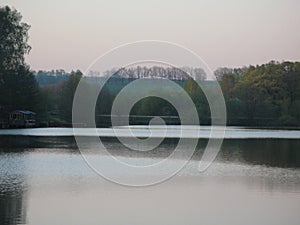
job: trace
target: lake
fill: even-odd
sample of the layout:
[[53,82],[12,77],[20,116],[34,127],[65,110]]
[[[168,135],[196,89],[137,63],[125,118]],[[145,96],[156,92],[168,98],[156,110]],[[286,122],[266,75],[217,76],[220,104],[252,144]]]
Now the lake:
[[[198,133],[198,127],[189,126],[184,128],[184,138],[198,138],[198,145],[190,162],[174,177],[162,183],[146,187],[126,187],[108,181],[97,174],[90,168],[78,150],[71,128],[18,129],[12,130],[0,130],[0,225],[26,224],[31,225],[59,225],[63,224],[82,225],[110,224],[115,225],[170,224],[174,225],[193,224],[253,225],[300,224],[300,131],[249,129],[238,127],[227,128],[221,149],[212,165],[204,172],[200,173],[197,169],[209,136],[209,127],[202,127]],[[178,143],[179,129],[175,126],[170,128],[166,139],[152,151],[142,152],[129,150],[120,143],[111,129],[101,129],[97,131],[104,145],[112,155],[127,163],[150,164],[169,156]],[[95,149],[98,145],[90,138],[92,134],[91,130],[81,129],[81,135],[86,137],[87,148]],[[132,128],[133,133],[142,138],[150,134],[146,126]],[[124,171],[107,164],[109,171],[116,176],[124,177]],[[161,127],[154,127],[152,135],[157,138],[163,136]],[[123,127],[119,128],[124,137],[128,136]],[[103,164],[107,162],[107,155],[101,157]],[[181,157],[177,157],[173,163],[180,163]],[[91,152],[91,157],[96,156],[97,152]]]

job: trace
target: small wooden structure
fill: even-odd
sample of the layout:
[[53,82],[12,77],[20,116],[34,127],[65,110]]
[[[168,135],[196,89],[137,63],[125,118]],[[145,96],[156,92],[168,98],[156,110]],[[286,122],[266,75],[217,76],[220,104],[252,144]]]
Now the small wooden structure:
[[25,110],[16,110],[12,112],[11,112],[9,116],[9,127],[16,127],[14,128],[23,127],[34,127],[36,126],[36,122],[35,117],[36,113],[31,111]]

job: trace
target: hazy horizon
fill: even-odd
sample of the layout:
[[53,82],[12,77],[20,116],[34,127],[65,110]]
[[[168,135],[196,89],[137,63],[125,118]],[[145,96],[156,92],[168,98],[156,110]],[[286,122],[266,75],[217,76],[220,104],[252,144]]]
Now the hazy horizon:
[[27,63],[35,70],[42,70],[63,69],[67,71],[79,69],[84,71],[95,58],[115,47],[130,42],[153,39],[173,42],[185,46],[200,55],[213,71],[219,67],[239,67],[266,63],[272,60],[281,61],[300,61],[300,33],[299,28],[300,16],[299,12],[300,2],[296,0],[258,0],[250,1],[230,0],[226,1],[206,0],[195,1],[191,0],[183,1],[140,1],[136,0],[122,1],[110,1],[88,0],[84,1],[56,0],[45,2],[34,0],[21,1],[15,0],[4,0],[0,5],[10,5],[17,9],[23,16],[23,21],[31,25],[29,43],[33,47],[27,58]]

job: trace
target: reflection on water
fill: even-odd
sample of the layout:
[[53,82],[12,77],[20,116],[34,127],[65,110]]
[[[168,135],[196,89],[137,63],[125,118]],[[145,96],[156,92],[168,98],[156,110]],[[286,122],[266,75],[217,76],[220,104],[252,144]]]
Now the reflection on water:
[[[244,163],[286,168],[300,168],[300,153],[299,149],[300,143],[300,139],[225,139],[223,143],[217,159],[221,161],[234,161]],[[22,153],[45,152],[51,152],[73,154],[78,154],[80,153],[77,147],[74,137],[51,137],[11,136],[0,136],[0,153]],[[160,146],[150,151],[145,152],[137,151],[133,151],[125,147],[115,138],[107,138],[101,138],[102,142],[110,153],[115,156],[134,157],[152,158],[157,157],[164,158],[171,154],[178,142],[178,139],[165,139]],[[199,139],[197,148],[193,157],[196,160],[200,160],[203,152],[207,144],[207,139]],[[98,143],[92,142],[90,138],[86,136],[86,148],[90,148],[95,150],[96,154]]]
[[[0,173],[0,224],[14,225],[21,224],[26,224],[26,190],[27,190],[25,182],[26,182],[25,173],[19,173],[18,171],[25,171],[25,165],[23,160],[19,158],[20,159],[12,159],[10,154],[1,154]],[[5,168],[9,167],[13,170],[15,170],[15,173],[10,173]]]
[[[0,136],[0,225],[33,224],[53,224],[160,224],[198,224],[202,223],[221,224],[251,224],[242,219],[247,218],[251,219],[252,224],[283,224],[298,224],[300,218],[296,212],[300,209],[300,139],[225,139],[221,150],[214,164],[203,175],[197,172],[197,164],[207,143],[206,139],[200,140],[192,161],[186,167],[175,179],[159,186],[143,189],[131,189],[109,184],[103,180],[99,181],[97,176],[91,171],[82,158],[77,148],[73,137],[58,137]],[[101,139],[111,154],[119,156],[128,162],[138,160],[146,164],[156,159],[167,157],[177,144],[178,139],[166,139],[155,151],[145,152],[131,151],[123,147],[116,139],[107,137]],[[115,214],[122,216],[140,214],[145,220],[118,219]],[[98,144],[92,143],[87,136],[86,143],[88,149]],[[233,201],[236,205],[232,204],[232,210],[226,209],[227,201]],[[256,194],[248,190],[263,191],[263,194]],[[122,171],[117,171],[112,168],[112,172],[122,175]],[[194,205],[193,200],[206,204]],[[171,207],[175,214],[164,210]],[[288,217],[281,220],[280,212]],[[260,215],[260,210],[266,210],[265,215]],[[219,210],[217,217],[213,214],[214,210]],[[185,216],[186,220],[180,220],[179,215]],[[165,218],[157,222],[156,217]],[[244,201],[248,204],[243,211]],[[179,200],[182,204],[175,207]],[[241,218],[235,216],[240,212]],[[211,201],[218,205],[214,207]],[[195,217],[201,214],[201,219]],[[156,201],[162,201],[159,205]],[[151,214],[151,210],[157,214]],[[273,220],[270,214],[274,214]],[[209,197],[213,196],[212,201]]]
[[299,139],[295,140],[285,139],[243,139],[241,140],[225,140],[222,146],[222,150],[219,154],[219,158],[225,160],[231,161],[234,160],[250,164],[257,165],[262,165],[275,167],[292,168],[300,168],[300,150],[299,152],[300,141]]
[[[25,224],[26,222],[26,197],[24,191],[20,186],[19,190],[16,183],[11,184],[11,183],[8,185],[7,183],[6,185],[11,186],[13,190],[7,191],[9,190],[5,191],[2,190],[0,196],[0,224],[10,224],[8,225]],[[2,185],[1,183],[1,187],[2,189]]]

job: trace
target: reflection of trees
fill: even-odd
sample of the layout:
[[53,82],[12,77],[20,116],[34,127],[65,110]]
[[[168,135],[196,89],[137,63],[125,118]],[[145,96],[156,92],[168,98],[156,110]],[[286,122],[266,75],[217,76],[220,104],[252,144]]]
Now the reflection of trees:
[[298,168],[300,167],[300,155],[299,148],[300,142],[299,140],[279,139],[247,139],[243,140],[239,139],[240,140],[226,140],[223,142],[222,149],[218,157],[227,161],[232,161],[236,160],[241,162],[245,162],[251,164],[264,165],[278,167],[289,168],[293,167]]
[[267,139],[269,140],[257,140],[251,143],[250,141],[244,146],[247,146],[243,152],[243,157],[246,161],[258,164],[264,164],[264,165],[287,168],[290,167],[300,167],[300,159],[299,144],[300,144],[299,140],[273,140]]
[[26,224],[27,198],[26,188],[27,184],[26,175],[27,177],[27,163],[30,163],[23,156],[29,152],[44,148],[49,151],[52,149],[59,149],[60,152],[65,151],[69,153],[78,153],[74,137],[41,137],[19,136],[1,136],[0,139],[0,225],[9,225]]
[[25,189],[26,181],[26,163],[23,158],[24,151],[26,150],[26,146],[30,145],[30,140],[25,138],[17,138],[16,136],[6,137],[2,136],[0,139],[0,202],[0,225],[10,225],[25,224],[26,220],[26,193]]
[[26,194],[22,185],[24,177],[8,176],[4,176],[6,177],[1,177],[0,190],[1,190],[0,197],[0,225],[9,225],[26,224],[26,202],[24,198]]
[[16,136],[0,136],[0,152],[5,153],[11,153],[15,152],[19,153],[27,151],[32,151],[37,148],[58,149],[62,150],[64,149],[68,152],[77,152],[77,146],[74,137],[58,137],[54,136],[44,137],[22,136],[14,135]]

